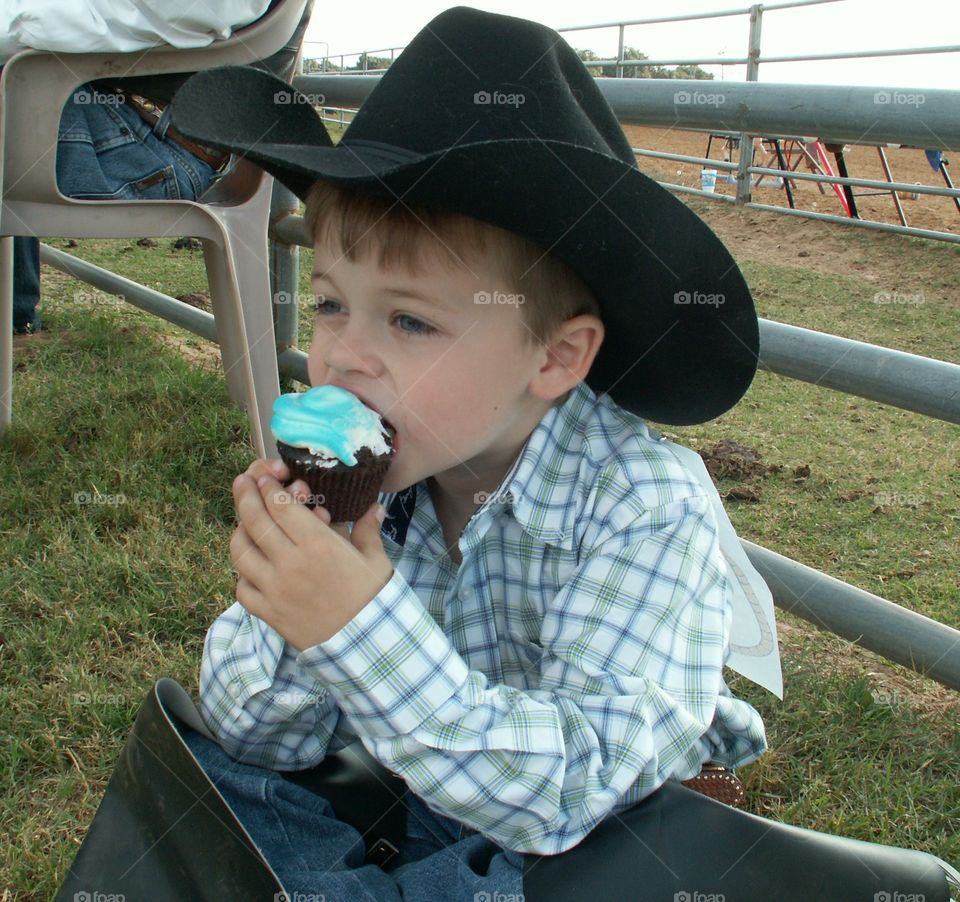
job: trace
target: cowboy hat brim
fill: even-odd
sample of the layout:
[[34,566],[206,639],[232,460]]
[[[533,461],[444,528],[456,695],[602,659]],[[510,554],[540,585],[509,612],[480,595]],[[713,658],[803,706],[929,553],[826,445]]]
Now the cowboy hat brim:
[[318,178],[350,186],[413,206],[422,205],[467,215],[526,237],[571,265],[598,297],[606,336],[586,381],[595,392],[606,392],[623,407],[653,421],[673,425],[700,424],[725,412],[746,393],[756,369],[759,339],[756,315],[748,287],[728,250],[698,216],[653,180],[617,158],[574,144],[537,138],[470,142],[469,129],[457,145],[426,155],[372,141],[351,141],[348,133],[336,147],[308,99],[279,79],[249,67],[226,67],[197,73],[179,90],[172,104],[172,125],[195,141],[246,156],[303,198]]

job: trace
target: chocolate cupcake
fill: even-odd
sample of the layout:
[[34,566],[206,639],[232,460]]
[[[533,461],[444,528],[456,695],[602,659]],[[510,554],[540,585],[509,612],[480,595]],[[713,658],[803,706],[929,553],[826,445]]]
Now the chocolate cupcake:
[[291,482],[301,478],[310,488],[309,507],[324,506],[330,513],[332,522],[346,522],[358,520],[376,500],[392,458],[392,428],[377,414],[347,390],[326,384],[301,392],[281,395],[274,404],[271,426],[280,455],[291,471]]

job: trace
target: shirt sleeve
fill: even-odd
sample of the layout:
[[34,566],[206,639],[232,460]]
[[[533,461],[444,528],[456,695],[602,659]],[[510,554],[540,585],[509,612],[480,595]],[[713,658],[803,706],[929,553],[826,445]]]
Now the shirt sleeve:
[[269,0],[214,0],[198,3],[193,0],[171,0],[162,3],[154,0],[39,0],[7,0],[0,11],[0,64],[22,49],[30,48],[60,53],[103,52],[132,52],[163,44],[183,49],[207,46],[214,41],[228,38],[235,29],[251,23],[262,16],[269,6]]
[[399,574],[335,636],[303,653],[300,662],[327,686],[367,748],[434,808],[474,828],[502,846],[521,852],[556,854],[574,846],[605,816],[637,802],[671,777],[691,777],[714,751],[705,737],[721,705],[741,705],[739,728],[749,735],[738,748],[742,757],[755,757],[765,746],[762,723],[752,708],[726,694],[721,673],[730,621],[725,569],[708,498],[689,497],[642,512],[625,525],[607,530],[547,607],[541,628],[540,687],[526,691],[490,682],[468,666]]
[[237,601],[215,621],[207,633],[200,670],[200,708],[204,721],[230,755],[243,762],[280,770],[298,770],[310,767],[322,761],[328,751],[335,751],[356,739],[324,685],[313,675],[298,664],[299,653],[265,622],[250,614]]

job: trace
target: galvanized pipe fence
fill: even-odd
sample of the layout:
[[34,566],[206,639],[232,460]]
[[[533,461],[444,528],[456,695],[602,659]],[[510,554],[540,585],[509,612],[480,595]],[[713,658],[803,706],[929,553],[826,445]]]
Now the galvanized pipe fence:
[[[749,115],[716,117],[692,115],[698,106],[724,105],[725,114],[734,112],[725,102],[743,103],[736,90],[740,83],[702,80],[643,79],[661,84],[660,91],[671,95],[672,105],[660,106],[657,115],[612,102],[617,90],[612,84],[623,78],[626,70],[645,67],[711,65],[744,66],[746,83],[757,84],[761,64],[858,59],[960,53],[960,44],[784,55],[762,54],[762,26],[764,14],[832,3],[840,0],[788,0],[778,3],[753,5],[703,13],[692,13],[558,27],[560,33],[617,30],[617,58],[584,61],[589,68],[614,68],[615,79],[599,78],[598,83],[625,124],[701,130],[738,139],[739,150],[737,163],[633,147],[638,155],[689,163],[736,172],[736,203],[786,215],[870,229],[952,242],[960,242],[960,233],[909,227],[895,192],[952,197],[960,209],[960,190],[950,188],[813,173],[753,165],[754,138],[878,146],[901,145],[933,150],[960,149],[960,142],[945,143],[944,131],[933,126],[925,130],[927,111],[917,117],[917,128],[904,130],[901,141],[885,141],[868,122],[850,130],[840,120],[846,105],[841,96],[828,101],[828,108],[837,114],[833,122],[796,131],[790,129],[794,106],[783,109],[788,124],[761,131]],[[746,54],[741,57],[718,57],[624,59],[626,28],[711,20],[746,16],[748,23]],[[851,190],[857,187],[890,193],[903,224],[899,225],[852,216],[845,216],[752,202],[754,176],[843,186]],[[943,92],[870,88],[875,112],[880,120],[895,120],[902,113],[900,97],[924,106],[927,98]],[[660,181],[668,189],[678,193],[693,194],[723,203],[731,197],[712,191]],[[357,56],[366,65],[367,55],[389,53],[391,62],[402,46],[340,55],[341,71],[346,58]],[[350,109],[333,103],[325,107],[337,115],[331,119],[343,126]],[[791,85],[799,94],[810,88],[818,99],[824,95],[819,86]],[[960,110],[956,105],[955,92],[947,91],[954,96],[951,114],[955,123],[960,121]],[[830,86],[833,93],[852,89]],[[644,105],[654,96],[643,95]],[[685,104],[694,109],[679,110]],[[709,128],[704,120],[715,121]]]
[[[637,79],[599,79],[598,84],[622,122],[769,135],[815,135],[826,140],[851,143],[853,136],[873,142],[914,143],[919,136],[941,148],[960,147],[960,91],[927,91],[922,121],[913,110],[876,108],[874,89],[770,84]],[[960,632],[744,539],[746,552],[770,586],[777,606],[953,688],[960,689]],[[760,320],[760,367],[767,371],[954,423],[960,425],[960,365],[915,355],[768,320]],[[280,373],[308,385],[306,355],[297,348],[298,247],[312,247],[295,196],[277,184],[271,218],[273,297]],[[44,244],[40,250],[43,262],[207,338],[215,340],[214,316]],[[368,75],[299,76],[294,83],[304,92],[324,94],[324,105],[356,110],[379,80]],[[725,91],[724,103],[694,105],[675,101],[676,92],[702,89],[707,84]],[[928,230],[910,230],[910,234],[957,240]],[[750,167],[748,171],[777,172],[766,167]],[[822,213],[814,218],[845,221]],[[690,193],[704,193],[693,189],[667,186]],[[770,209],[769,205],[748,203],[758,209]],[[950,194],[942,188],[927,193]],[[731,203],[735,198],[714,195]],[[885,231],[908,231],[890,226]],[[740,169],[736,163],[721,168]]]

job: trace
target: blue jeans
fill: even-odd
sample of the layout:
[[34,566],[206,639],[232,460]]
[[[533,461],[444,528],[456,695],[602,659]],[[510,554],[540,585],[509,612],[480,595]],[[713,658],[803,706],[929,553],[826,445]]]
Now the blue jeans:
[[41,322],[36,310],[40,294],[39,242],[36,238],[16,236],[14,240],[13,281],[13,329],[15,333],[35,332],[41,328]]
[[122,102],[120,97],[86,85],[76,90],[61,114],[56,165],[58,187],[63,194],[73,198],[102,200],[121,199],[177,199],[196,200],[212,182],[215,173],[211,166],[197,158],[166,136],[169,120],[168,111],[153,128],[129,105]]
[[324,798],[284,778],[280,773],[233,761],[218,745],[195,732],[184,730],[184,740],[290,893],[322,895],[328,900],[374,900],[380,902],[473,902],[505,895],[519,898],[522,893],[522,856],[499,846],[455,820],[433,813],[413,793],[407,793],[407,835],[397,858],[384,869],[364,862],[365,846],[359,831],[335,818],[332,807]]
[[[86,85],[75,91],[63,109],[59,130],[56,166],[58,188],[65,196],[93,200],[133,199],[138,200],[175,199],[195,200],[206,191],[216,176],[212,167],[166,137],[169,117],[166,111],[153,128],[117,96]],[[36,311],[40,292],[38,255],[40,242],[35,238],[24,237],[15,239],[14,286],[14,332],[35,331],[41,327]]]

